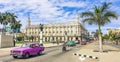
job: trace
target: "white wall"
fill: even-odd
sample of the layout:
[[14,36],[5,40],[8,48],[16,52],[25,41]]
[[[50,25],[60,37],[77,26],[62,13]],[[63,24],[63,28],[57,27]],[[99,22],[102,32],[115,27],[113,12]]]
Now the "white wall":
[[0,35],[0,48],[7,47],[13,47],[14,46],[13,41],[13,37],[9,35]]

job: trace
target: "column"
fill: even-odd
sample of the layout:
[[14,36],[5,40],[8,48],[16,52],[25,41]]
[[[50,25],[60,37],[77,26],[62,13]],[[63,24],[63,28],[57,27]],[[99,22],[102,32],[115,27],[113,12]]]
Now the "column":
[[75,41],[76,36],[75,38],[74,36],[72,40]]
[[43,37],[43,41],[45,42],[45,37]]
[[64,41],[64,35],[62,38],[62,41]]
[[47,42],[49,39],[49,37],[47,37]]
[[56,42],[56,37],[54,37],[54,41]]
[[71,37],[69,37],[69,41],[71,41]]

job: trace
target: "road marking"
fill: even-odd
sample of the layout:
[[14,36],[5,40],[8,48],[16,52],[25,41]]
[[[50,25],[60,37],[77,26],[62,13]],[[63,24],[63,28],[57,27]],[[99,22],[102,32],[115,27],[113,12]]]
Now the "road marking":
[[100,61],[98,57],[86,55],[84,54],[78,54],[74,53],[74,55],[79,56],[81,56],[78,58],[82,61],[86,59],[83,58],[88,58],[95,59],[99,62]]
[[79,57],[80,60],[83,61],[85,60],[85,57]]

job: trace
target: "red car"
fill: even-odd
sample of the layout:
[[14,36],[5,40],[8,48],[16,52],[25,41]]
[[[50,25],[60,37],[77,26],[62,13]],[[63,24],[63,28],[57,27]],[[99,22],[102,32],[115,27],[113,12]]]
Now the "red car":
[[88,43],[85,41],[81,41],[80,44],[82,45],[86,45]]

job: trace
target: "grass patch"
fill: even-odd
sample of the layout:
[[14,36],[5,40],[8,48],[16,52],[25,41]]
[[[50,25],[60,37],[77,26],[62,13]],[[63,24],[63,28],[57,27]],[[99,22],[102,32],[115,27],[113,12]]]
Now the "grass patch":
[[43,44],[50,44],[50,42],[43,42]]
[[17,41],[16,44],[23,44],[25,42],[21,41]]
[[[26,42],[23,41],[17,41],[16,44],[22,44]],[[43,44],[50,44],[50,42],[43,42]],[[38,41],[37,43],[39,43]]]

